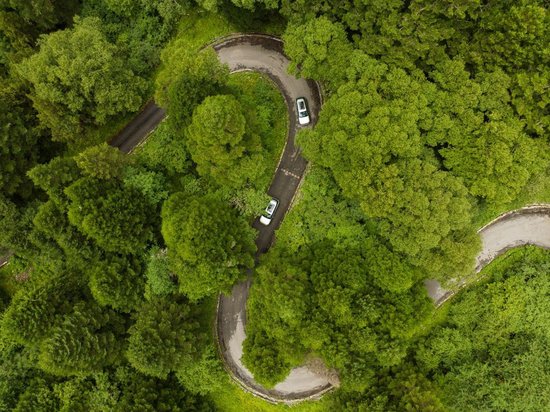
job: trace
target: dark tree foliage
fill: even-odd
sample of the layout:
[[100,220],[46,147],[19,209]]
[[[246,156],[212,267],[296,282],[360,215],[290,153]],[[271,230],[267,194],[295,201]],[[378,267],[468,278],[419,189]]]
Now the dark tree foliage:
[[99,253],[99,248],[88,238],[84,235],[74,226],[70,223],[65,210],[53,201],[50,200],[39,206],[33,219],[34,229],[29,238],[42,253],[51,248],[53,254],[55,249],[59,249],[62,251],[66,261],[77,266],[83,267]]
[[49,198],[61,207],[66,207],[68,203],[68,199],[64,192],[65,188],[79,179],[82,175],[74,159],[69,157],[56,157],[48,163],[35,166],[28,174],[35,185],[45,191]]
[[24,392],[20,395],[13,411],[22,412],[28,412],[32,411],[41,412],[48,412],[60,409],[59,408],[59,399],[56,398],[53,391],[52,385],[43,378],[33,378],[29,383]]
[[14,51],[20,51],[26,48],[32,47],[39,34],[63,27],[71,22],[73,16],[77,11],[82,1],[79,0],[3,0],[0,3],[0,32],[9,40],[10,48]]
[[14,296],[2,319],[2,335],[23,345],[36,345],[51,334],[51,330],[62,321],[65,314],[69,313],[74,304],[82,298],[82,293],[78,290],[82,285],[74,273],[59,273],[45,276],[42,280],[37,281],[18,291]]
[[199,324],[196,319],[197,315],[196,310],[186,302],[172,302],[170,298],[160,299],[156,298],[148,302],[139,309],[136,322],[129,330],[129,346],[126,354],[129,361],[137,370],[144,374],[161,378],[166,378],[170,372],[183,367],[185,362],[189,362],[199,354],[198,349],[205,338],[204,334],[199,331]]
[[45,377],[40,377],[29,379],[29,385],[16,400],[17,410],[23,412],[39,411],[82,412],[96,411],[105,412],[209,412],[214,410],[207,398],[191,394],[182,387],[172,375],[165,380],[144,376],[128,366],[122,366],[115,369],[107,369],[103,372],[87,377],[81,376],[55,380]]
[[136,189],[124,186],[119,182],[111,180],[105,181],[88,177],[84,177],[65,189],[66,196],[71,200],[67,210],[69,221],[83,233],[96,241],[98,245],[107,251],[126,253],[141,253],[152,236],[150,224],[151,211],[140,192]]
[[36,212],[36,204],[31,204],[18,208],[16,204],[0,194],[0,247],[8,251],[16,252],[22,255],[24,255],[32,249],[30,242],[29,235],[33,227],[33,218]]
[[103,28],[109,40],[117,45],[121,55],[128,67],[137,74],[150,77],[151,73],[159,64],[161,48],[173,33],[174,29],[191,5],[190,0],[157,0],[153,1],[147,0],[130,1],[120,0],[85,0],[81,15],[88,17],[97,17],[101,19]]
[[253,266],[254,240],[254,232],[245,219],[237,215],[236,211],[213,194],[200,197],[188,196],[184,193],[175,193],[164,203],[162,213],[162,233],[166,242],[172,269],[179,279],[180,290],[193,300],[224,291],[228,291],[236,280],[243,277],[246,270]]
[[442,412],[446,410],[438,396],[437,387],[424,376],[416,371],[413,365],[406,363],[399,367],[379,370],[373,384],[362,393],[344,391],[338,392],[329,405],[333,408],[348,412],[356,411],[373,412],[394,412],[409,411]]
[[37,161],[39,157],[39,148],[37,142],[40,133],[36,130],[36,122],[35,115],[28,105],[27,101],[6,82],[0,82],[0,190],[4,196],[10,196],[16,194],[26,197],[30,195],[32,188],[25,174]]
[[71,312],[64,316],[63,321],[54,326],[45,339],[41,343],[38,364],[42,369],[52,374],[64,376],[80,374],[89,374],[99,372],[107,366],[117,363],[121,357],[121,353],[124,343],[120,336],[125,332],[124,319],[117,313],[109,309],[100,307],[93,301],[76,303]]
[[122,391],[114,410],[117,412],[158,412],[212,412],[215,410],[207,398],[191,394],[171,375],[165,380],[158,379],[142,375],[130,369],[118,371],[117,376],[121,383]]
[[5,411],[10,411],[14,409],[20,396],[30,384],[31,380],[41,375],[39,371],[34,368],[35,362],[35,354],[33,350],[11,341],[2,333],[0,336],[0,410]]
[[123,312],[130,312],[138,308],[142,302],[144,293],[145,279],[143,272],[143,266],[138,257],[128,256],[120,256],[106,254],[99,262],[95,262],[88,272],[90,277],[90,289],[96,301],[102,306],[106,305]]

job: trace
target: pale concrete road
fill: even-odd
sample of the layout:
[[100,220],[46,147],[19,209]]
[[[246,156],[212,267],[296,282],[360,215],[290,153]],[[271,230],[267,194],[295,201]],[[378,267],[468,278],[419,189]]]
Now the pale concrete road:
[[[295,109],[295,99],[304,96],[308,102],[312,125],[316,122],[321,103],[318,86],[314,82],[303,79],[297,79],[287,73],[288,60],[283,54],[281,41],[270,37],[253,35],[229,39],[214,46],[221,62],[227,64],[232,72],[246,70],[261,72],[269,76],[277,85],[286,101],[289,117],[289,126],[287,142],[268,193],[279,200],[279,207],[270,226],[264,226],[256,219],[253,225],[259,232],[256,241],[258,256],[268,250],[272,242],[274,235],[291,203],[307,165],[294,141],[298,128]],[[217,320],[217,330],[220,352],[227,368],[240,385],[259,396],[272,401],[291,402],[318,397],[332,387],[326,378],[313,372],[304,366],[293,369],[287,378],[269,390],[259,385],[241,361],[243,351],[242,346],[246,336],[246,303],[251,282],[250,278],[246,281],[235,285],[230,296],[220,295]]]
[[[495,258],[513,248],[526,245],[534,245],[550,249],[550,205],[534,205],[503,214],[482,228],[478,232],[482,241],[482,250],[477,257],[474,272],[478,273]],[[452,290],[446,290],[435,280],[429,280],[425,282],[429,295],[438,306],[454,295],[462,287],[468,285],[472,278],[467,277],[458,280]]]

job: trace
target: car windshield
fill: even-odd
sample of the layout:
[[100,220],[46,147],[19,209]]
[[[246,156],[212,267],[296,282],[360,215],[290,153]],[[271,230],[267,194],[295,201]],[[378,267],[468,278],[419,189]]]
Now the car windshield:
[[307,116],[307,112],[303,111],[301,112],[299,112],[299,116],[301,117],[305,117]]

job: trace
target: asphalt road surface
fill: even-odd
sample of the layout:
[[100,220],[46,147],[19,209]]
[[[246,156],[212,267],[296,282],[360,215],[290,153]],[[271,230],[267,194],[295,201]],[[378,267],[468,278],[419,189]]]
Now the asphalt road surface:
[[[247,70],[265,73],[277,84],[286,101],[289,115],[289,126],[287,142],[268,193],[281,202],[270,226],[263,226],[256,220],[253,225],[259,232],[256,240],[258,256],[268,250],[274,238],[274,234],[290,205],[305,170],[306,164],[294,142],[295,135],[299,127],[296,120],[295,101],[296,97],[305,97],[308,101],[312,126],[316,122],[321,104],[318,86],[314,82],[303,79],[297,79],[287,73],[288,60],[282,52],[282,43],[278,40],[264,35],[243,35],[226,40],[213,46],[222,62],[228,64],[232,72]],[[332,388],[327,379],[311,371],[305,366],[293,369],[287,378],[270,390],[259,385],[241,362],[242,344],[245,338],[246,312],[246,303],[251,282],[251,278],[234,286],[230,296],[221,295],[219,300],[216,327],[221,355],[228,370],[241,386],[259,396],[272,401],[291,402],[318,397]],[[550,205],[538,205],[507,213],[479,230],[483,246],[477,258],[475,271],[478,272],[493,259],[511,248],[528,244],[536,245],[550,249]],[[128,154],[165,118],[165,111],[150,101],[143,109],[110,143]],[[445,291],[436,280],[428,280],[426,286],[429,295],[438,306],[453,295],[457,289]]]
[[[268,250],[273,240],[275,231],[279,226],[294,197],[307,165],[294,141],[298,128],[295,101],[298,97],[306,97],[309,107],[311,125],[315,124],[321,105],[319,88],[315,82],[295,78],[287,73],[288,60],[283,54],[281,41],[267,36],[258,36],[243,36],[226,40],[214,46],[222,63],[227,64],[232,72],[246,70],[261,72],[270,77],[278,87],[287,104],[289,119],[289,127],[286,145],[268,191],[269,195],[279,200],[279,206],[269,226],[263,226],[257,218],[253,225],[259,232],[256,241],[258,256]],[[217,331],[220,351],[227,368],[236,380],[244,387],[259,396],[274,401],[290,402],[319,396],[332,387],[326,378],[313,372],[304,366],[293,369],[287,378],[270,390],[263,387],[254,380],[253,376],[244,366],[241,361],[243,342],[245,338],[246,312],[246,302],[251,282],[250,277],[247,281],[237,284],[229,296],[221,295],[219,301],[217,323]]]
[[153,101],[149,101],[142,109],[142,111],[129,123],[109,142],[111,146],[118,147],[122,152],[127,153],[131,152],[134,148],[148,136],[164,118],[166,114],[165,110],[157,106]]

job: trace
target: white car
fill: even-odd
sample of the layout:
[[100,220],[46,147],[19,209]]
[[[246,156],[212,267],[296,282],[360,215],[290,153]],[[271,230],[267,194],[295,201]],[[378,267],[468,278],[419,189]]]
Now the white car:
[[296,104],[298,115],[298,121],[300,125],[306,125],[310,123],[310,119],[307,107],[306,99],[302,97],[300,97],[296,99]]
[[265,210],[264,214],[260,217],[260,222],[266,226],[270,224],[273,216],[278,206],[279,202],[276,198],[272,198],[269,203]]

